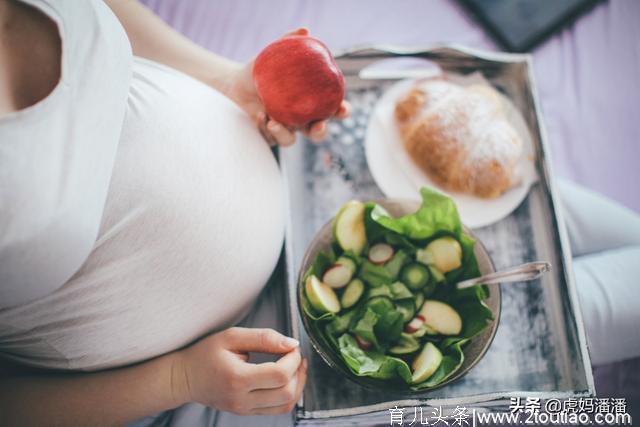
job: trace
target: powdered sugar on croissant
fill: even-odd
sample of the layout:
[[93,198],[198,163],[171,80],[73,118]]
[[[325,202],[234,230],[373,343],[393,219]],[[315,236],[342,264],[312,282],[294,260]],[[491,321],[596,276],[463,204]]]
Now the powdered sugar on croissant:
[[491,198],[497,197],[513,185],[518,183],[517,166],[523,150],[522,140],[506,117],[501,98],[494,89],[483,85],[475,85],[464,87],[439,79],[418,82],[414,88],[396,104],[395,115],[406,148],[414,161],[438,183],[448,190],[469,193],[480,197]]

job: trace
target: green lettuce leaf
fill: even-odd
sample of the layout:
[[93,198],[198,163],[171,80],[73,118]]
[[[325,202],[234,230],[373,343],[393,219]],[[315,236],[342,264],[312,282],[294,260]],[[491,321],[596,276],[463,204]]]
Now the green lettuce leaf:
[[381,315],[374,329],[378,342],[384,343],[385,347],[399,338],[402,332],[404,325],[402,313],[396,309],[394,309],[386,312]]
[[432,189],[425,187],[421,189],[422,205],[415,213],[398,218],[392,218],[383,210],[372,208],[370,213],[372,220],[383,227],[408,238],[418,240],[427,239],[433,236],[437,233],[450,233],[454,235],[459,235],[462,230],[462,224],[456,206],[452,199]]
[[357,321],[352,329],[352,332],[360,337],[365,340],[372,343],[376,348],[380,348],[380,344],[377,339],[374,329],[379,320],[381,316],[374,311],[370,308],[367,308],[362,317]]
[[358,276],[369,285],[373,287],[376,287],[391,283],[392,279],[390,273],[382,266],[377,265],[370,262],[366,260],[362,261],[362,262]]
[[413,299],[414,297],[413,293],[410,291],[404,283],[398,281],[389,285],[390,290],[392,295],[392,299],[394,300]]
[[356,375],[363,376],[369,376],[378,372],[384,360],[385,356],[383,353],[371,351],[366,352],[359,347],[355,339],[350,334],[343,334],[338,340],[340,352],[347,365]]
[[367,297],[369,298],[367,299],[373,298],[379,296],[383,296],[392,299],[393,295],[390,286],[385,284],[386,285],[380,285],[380,286],[369,289]]
[[411,378],[411,372],[409,366],[401,359],[395,357],[389,356],[377,351],[365,351],[360,348],[354,338],[348,334],[344,334],[338,340],[340,352],[347,365],[355,375],[381,379],[390,379],[401,378],[408,383]]
[[326,332],[334,336],[339,336],[346,332],[349,328],[354,318],[357,313],[357,309],[352,309],[334,317],[326,326]]

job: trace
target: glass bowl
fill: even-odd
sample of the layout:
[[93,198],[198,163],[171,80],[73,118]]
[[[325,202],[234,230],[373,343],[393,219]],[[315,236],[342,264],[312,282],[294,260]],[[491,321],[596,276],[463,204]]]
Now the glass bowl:
[[[491,295],[484,301],[494,314],[494,319],[481,333],[473,338],[463,347],[464,359],[463,363],[457,371],[450,377],[436,386],[425,390],[415,391],[402,381],[382,380],[358,376],[352,373],[343,360],[319,330],[315,322],[311,321],[303,311],[301,302],[303,297],[304,289],[303,277],[318,253],[329,248],[332,242],[332,219],[319,230],[308,247],[302,261],[298,277],[297,294],[298,309],[306,332],[314,349],[331,368],[356,383],[367,388],[379,390],[389,390],[409,394],[423,394],[431,390],[442,387],[455,381],[462,377],[472,369],[482,358],[490,346],[496,333],[501,311],[501,292],[499,284],[487,285]],[[397,217],[413,213],[419,208],[420,203],[414,200],[394,199],[380,199],[373,201],[386,209],[392,216]],[[495,268],[487,251],[479,239],[465,226],[464,232],[476,240],[474,249],[480,271],[482,275],[494,272]]]

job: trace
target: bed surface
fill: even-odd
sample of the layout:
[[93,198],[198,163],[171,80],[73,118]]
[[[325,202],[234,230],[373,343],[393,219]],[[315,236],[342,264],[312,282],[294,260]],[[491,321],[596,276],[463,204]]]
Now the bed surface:
[[[554,35],[533,52],[535,72],[552,156],[552,162],[557,174],[604,194],[640,213],[640,104],[640,13],[640,1],[621,0],[601,3],[571,26]],[[499,49],[496,45],[455,0],[405,0],[393,4],[384,0],[280,0],[262,1],[240,0],[142,0],[171,25],[201,45],[217,53],[239,61],[247,61],[257,54],[262,46],[286,32],[305,25],[334,51],[362,44],[379,43],[420,46],[441,42],[454,42],[482,49]],[[594,369],[598,395],[626,397],[629,402],[640,402],[640,358]],[[637,404],[631,404],[631,413]]]

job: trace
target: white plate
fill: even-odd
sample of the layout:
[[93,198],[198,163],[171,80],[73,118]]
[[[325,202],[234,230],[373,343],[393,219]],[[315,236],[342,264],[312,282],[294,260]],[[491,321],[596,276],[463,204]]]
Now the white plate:
[[[516,108],[506,97],[502,96],[505,105],[508,119],[523,139],[523,154],[520,162],[519,171],[521,178],[520,184],[509,189],[499,197],[494,199],[485,199],[465,194],[446,191],[439,186],[414,163],[405,149],[394,119],[394,108],[397,100],[407,92],[416,81],[412,79],[398,82],[388,89],[378,101],[374,108],[369,121],[365,141],[366,158],[374,180],[387,197],[419,199],[419,189],[425,185],[435,188],[451,197],[456,203],[463,223],[471,228],[479,228],[501,220],[515,210],[525,198],[532,184],[538,180],[534,162],[534,149],[530,134],[523,118]],[[476,84],[489,84],[479,74],[464,77],[447,74],[447,80],[463,85]]]

